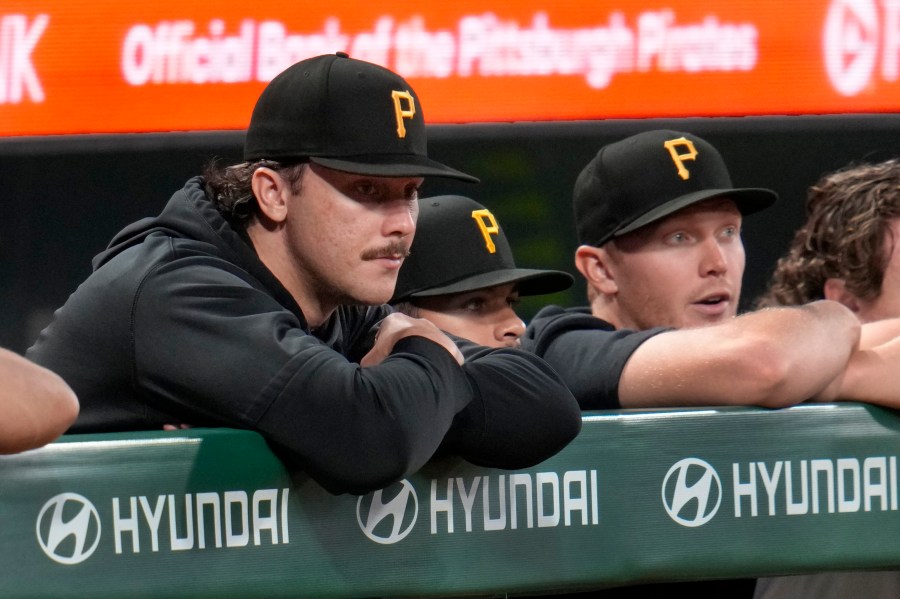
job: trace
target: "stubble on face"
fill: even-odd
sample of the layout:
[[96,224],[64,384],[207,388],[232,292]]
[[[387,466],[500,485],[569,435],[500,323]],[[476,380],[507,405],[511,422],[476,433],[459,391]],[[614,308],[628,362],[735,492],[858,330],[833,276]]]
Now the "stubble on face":
[[740,235],[741,215],[733,201],[719,198],[692,205],[648,226],[618,238],[605,245],[617,286],[612,308],[622,327],[643,330],[655,327],[689,328],[717,324],[734,317],[737,311],[745,259]]
[[399,268],[409,251],[415,227],[416,192],[422,178],[376,177],[342,172],[312,164],[305,177],[302,191],[291,198],[293,204],[286,234],[288,250],[295,269],[306,285],[308,297],[326,313],[343,304],[381,305],[393,294]]

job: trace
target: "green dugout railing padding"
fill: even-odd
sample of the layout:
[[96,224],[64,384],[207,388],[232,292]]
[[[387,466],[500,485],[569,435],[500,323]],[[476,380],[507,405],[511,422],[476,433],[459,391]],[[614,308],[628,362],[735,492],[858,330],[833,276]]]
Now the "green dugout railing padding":
[[750,408],[634,411],[585,413],[583,433],[560,454],[535,467],[515,472],[478,468],[456,458],[439,458],[408,479],[364,497],[330,495],[302,473],[289,473],[256,433],[226,429],[68,436],[42,449],[0,458],[0,597],[350,597],[527,593],[597,588],[638,582],[755,576],[823,570],[900,568],[900,513],[898,509],[898,456],[900,452],[900,418],[891,411],[856,404],[803,406],[777,411]]

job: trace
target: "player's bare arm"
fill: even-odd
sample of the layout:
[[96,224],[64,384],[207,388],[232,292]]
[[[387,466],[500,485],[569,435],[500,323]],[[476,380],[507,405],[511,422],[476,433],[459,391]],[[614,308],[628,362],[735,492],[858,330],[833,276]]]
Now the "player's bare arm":
[[863,324],[861,328],[861,336],[858,348],[852,355],[845,370],[827,387],[814,398],[818,401],[862,401],[894,408],[900,407],[900,380],[896,375],[896,366],[900,361],[900,318],[895,318]]
[[13,453],[42,446],[62,434],[74,421],[78,414],[79,405],[75,394],[61,378],[54,373],[8,350],[0,349],[0,378],[3,382],[3,387],[0,391],[0,453]]
[[900,318],[890,318],[890,319],[875,321],[862,324],[859,348],[863,350],[877,347],[886,343],[900,336]]
[[710,327],[661,333],[644,342],[628,360],[620,381],[619,396],[622,407],[709,405],[758,405],[768,407],[782,407],[796,404],[819,394],[841,374],[859,341],[861,327],[851,311],[836,302],[824,300],[798,307],[762,310]]

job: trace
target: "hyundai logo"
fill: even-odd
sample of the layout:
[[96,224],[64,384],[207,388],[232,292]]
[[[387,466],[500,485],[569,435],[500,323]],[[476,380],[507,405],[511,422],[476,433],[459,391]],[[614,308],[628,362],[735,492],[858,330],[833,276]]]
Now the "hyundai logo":
[[676,522],[687,527],[698,527],[710,521],[719,509],[722,497],[722,486],[719,476],[710,464],[697,458],[684,458],[671,467],[665,477],[662,487],[662,501],[670,517]]
[[360,497],[357,503],[357,521],[363,533],[371,540],[380,544],[393,544],[405,538],[411,531],[417,519],[418,511],[418,502],[416,494],[411,484],[406,479],[388,487]]
[[36,526],[37,539],[45,554],[53,560],[62,564],[71,565],[83,562],[96,550],[100,539],[101,527],[99,516],[95,507],[87,498],[75,493],[61,493],[45,503],[38,516]]

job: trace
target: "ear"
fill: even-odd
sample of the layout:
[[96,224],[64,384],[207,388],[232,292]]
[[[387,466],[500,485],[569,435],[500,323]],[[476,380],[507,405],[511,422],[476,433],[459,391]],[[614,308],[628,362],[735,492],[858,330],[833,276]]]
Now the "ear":
[[251,187],[262,214],[275,223],[282,223],[287,218],[288,206],[288,199],[290,188],[287,182],[274,170],[264,167],[260,167],[252,174]]
[[605,295],[613,295],[619,290],[613,273],[610,268],[610,258],[609,253],[605,248],[583,245],[577,248],[575,255],[575,265],[590,285]]
[[860,309],[859,300],[854,294],[847,290],[844,279],[832,278],[827,278],[823,288],[823,296],[827,299],[839,302],[848,308],[854,313],[858,313]]

